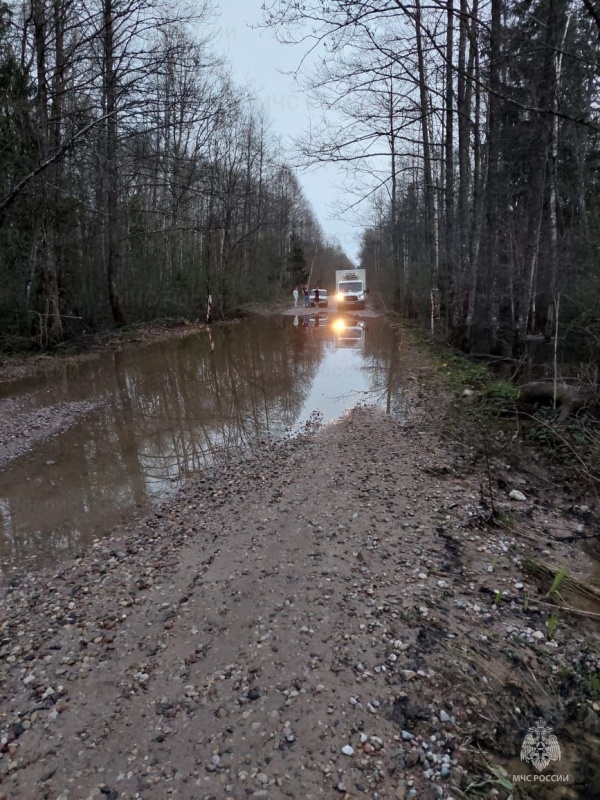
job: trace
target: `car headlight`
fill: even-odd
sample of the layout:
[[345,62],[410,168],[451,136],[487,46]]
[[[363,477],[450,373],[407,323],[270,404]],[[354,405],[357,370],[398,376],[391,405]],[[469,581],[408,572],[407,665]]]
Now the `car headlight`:
[[336,300],[339,302],[343,302],[345,298],[345,296],[342,292],[336,294]]

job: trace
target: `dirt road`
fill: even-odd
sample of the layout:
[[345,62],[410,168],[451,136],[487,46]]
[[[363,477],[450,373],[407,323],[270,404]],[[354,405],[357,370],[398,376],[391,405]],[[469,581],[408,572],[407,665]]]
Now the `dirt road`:
[[[62,800],[121,798],[201,800],[228,798],[435,798],[528,796],[506,780],[514,771],[533,772],[517,758],[527,728],[542,716],[562,743],[562,760],[547,770],[571,776],[565,787],[542,786],[540,797],[596,797],[600,779],[597,744],[600,707],[593,678],[600,668],[596,620],[562,615],[550,632],[547,599],[521,567],[525,554],[569,567],[573,574],[588,577],[591,563],[567,533],[594,526],[592,510],[567,508],[569,500],[554,489],[552,498],[529,477],[510,472],[510,485],[496,486],[496,501],[511,523],[501,528],[482,525],[481,480],[462,449],[440,435],[446,398],[429,399],[419,390],[418,369],[407,386],[412,411],[403,425],[373,409],[359,408],[339,423],[276,445],[262,446],[251,456],[190,482],[180,494],[143,521],[96,543],[95,548],[57,570],[27,574],[3,589],[0,679],[2,683],[1,798]],[[515,487],[526,496],[523,502],[508,499]]]

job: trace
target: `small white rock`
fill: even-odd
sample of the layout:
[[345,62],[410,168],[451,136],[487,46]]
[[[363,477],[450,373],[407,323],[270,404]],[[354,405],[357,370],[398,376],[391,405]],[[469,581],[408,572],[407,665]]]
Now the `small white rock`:
[[347,756],[351,756],[354,755],[354,751],[353,747],[349,745],[346,745],[342,747],[342,753]]
[[520,491],[516,489],[513,489],[509,494],[509,498],[516,501],[523,502],[527,500],[526,496]]

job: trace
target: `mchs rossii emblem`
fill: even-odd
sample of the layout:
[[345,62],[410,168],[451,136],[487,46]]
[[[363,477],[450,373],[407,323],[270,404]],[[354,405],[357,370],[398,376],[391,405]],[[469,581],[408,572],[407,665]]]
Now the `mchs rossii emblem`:
[[547,725],[540,718],[534,726],[529,728],[522,745],[520,756],[522,761],[532,764],[539,771],[545,769],[551,761],[558,761],[561,757],[561,750],[556,736],[552,734],[552,728]]

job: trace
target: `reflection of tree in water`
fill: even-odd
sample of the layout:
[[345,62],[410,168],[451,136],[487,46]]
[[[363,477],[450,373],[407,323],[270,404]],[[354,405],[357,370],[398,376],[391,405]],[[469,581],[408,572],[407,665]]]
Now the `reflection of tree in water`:
[[369,370],[371,383],[370,392],[371,400],[380,399],[384,401],[386,410],[389,414],[393,399],[400,394],[405,382],[405,376],[401,356],[399,339],[397,333],[381,320],[370,318],[363,318],[357,315],[355,319],[364,321],[365,327],[364,345],[361,351],[365,369]]
[[305,348],[303,353],[291,352],[292,332],[279,321],[257,319],[213,331],[215,350],[211,351],[202,337],[177,341],[176,350],[164,348],[155,355],[155,371],[161,378],[150,394],[141,392],[138,399],[138,438],[141,442],[141,460],[158,478],[170,464],[169,474],[185,472],[211,460],[216,451],[247,445],[265,432],[285,426],[297,415],[309,383],[317,369],[320,348]]
[[53,403],[62,398],[88,399],[107,395],[110,402],[80,424],[36,449],[34,460],[22,458],[0,477],[0,556],[10,561],[23,561],[28,556],[74,549],[114,523],[122,511],[141,504],[149,492],[164,491],[171,481],[209,462],[218,451],[246,446],[265,432],[281,430],[293,424],[317,370],[325,342],[312,338],[299,341],[288,320],[257,319],[213,330],[214,352],[204,334],[149,346],[98,360],[69,371],[63,371],[55,385],[46,383]]
[[35,554],[41,562],[45,557],[57,555],[62,551],[71,551],[98,534],[97,524],[104,529],[116,520],[121,512],[143,501],[145,496],[139,470],[135,470],[116,426],[114,415],[104,408],[79,426],[63,433],[59,439],[45,443],[36,449],[34,457],[25,457],[14,462],[11,467],[0,475],[0,557],[20,561]]
[[[10,469],[0,475],[0,532],[3,538],[1,556],[18,562],[32,555],[72,550],[113,525],[121,513],[143,503],[148,494],[165,491],[180,477],[209,463],[217,453],[246,446],[267,433],[278,433],[293,426],[303,408],[327,348],[335,347],[329,325],[294,326],[291,319],[256,319],[213,329],[214,351],[205,332],[116,354],[62,372],[55,384],[44,378],[43,386],[50,404],[65,399],[109,398],[107,403],[74,427],[36,449],[33,455],[14,462]],[[376,320],[366,319],[367,330],[359,361],[369,374],[370,395],[387,399],[388,409],[402,382],[401,362],[396,341],[390,339],[389,328]]]

